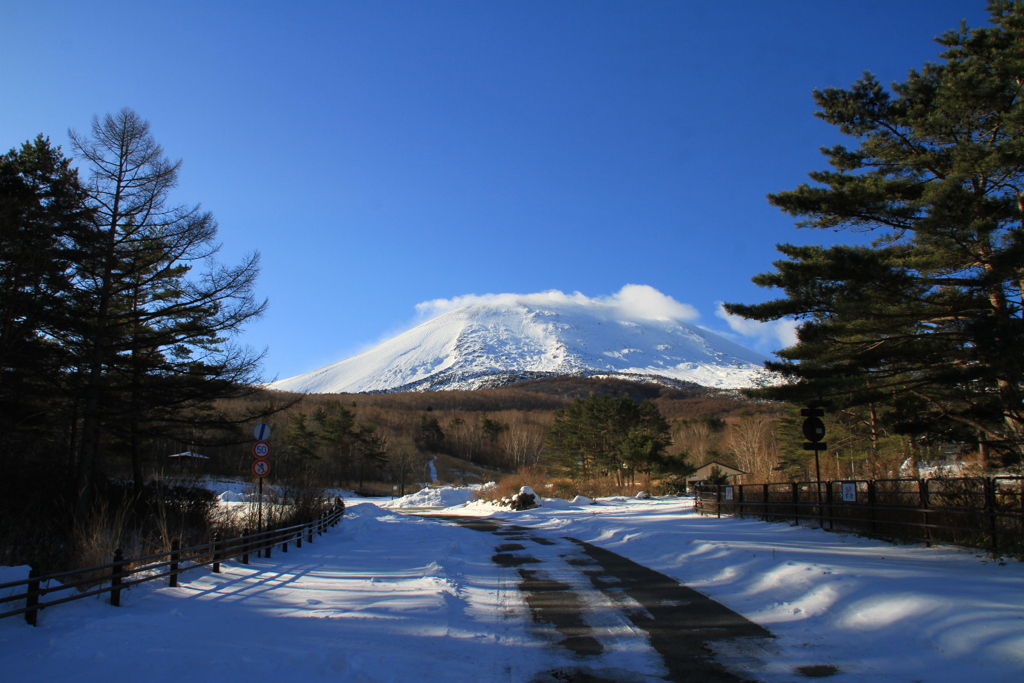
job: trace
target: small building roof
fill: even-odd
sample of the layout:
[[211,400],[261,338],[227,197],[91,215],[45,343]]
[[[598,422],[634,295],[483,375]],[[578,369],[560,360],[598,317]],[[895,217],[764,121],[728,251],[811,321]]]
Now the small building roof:
[[721,463],[716,461],[712,461],[703,465],[687,478],[688,481],[696,481],[705,479],[710,476],[712,468],[718,467],[725,475],[732,477],[745,475],[745,472],[738,469]]

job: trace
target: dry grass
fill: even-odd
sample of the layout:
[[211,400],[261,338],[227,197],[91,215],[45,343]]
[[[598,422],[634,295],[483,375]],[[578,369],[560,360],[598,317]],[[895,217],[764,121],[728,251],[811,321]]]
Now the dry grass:
[[[103,565],[113,561],[115,550],[120,548],[126,556],[131,556],[140,546],[138,536],[129,530],[129,513],[125,505],[112,509],[107,503],[101,503],[95,507],[92,513],[84,523],[77,525],[74,531],[72,567],[90,567]],[[85,590],[108,579],[110,571],[105,569],[91,572],[83,572],[73,577],[75,581],[85,582],[79,585],[79,590]]]
[[546,485],[549,481],[543,471],[536,467],[526,467],[516,473],[502,476],[497,482],[497,486],[482,490],[477,493],[478,498],[492,501],[510,497],[519,492],[523,486],[528,486],[541,495],[545,495]]

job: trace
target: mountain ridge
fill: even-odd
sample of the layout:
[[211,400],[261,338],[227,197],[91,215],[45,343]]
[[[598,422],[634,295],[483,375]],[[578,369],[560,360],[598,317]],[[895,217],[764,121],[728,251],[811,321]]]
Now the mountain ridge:
[[439,315],[367,351],[305,374],[271,383],[269,388],[302,393],[375,393],[401,391],[429,391],[503,386],[518,381],[556,376],[612,376],[670,385],[696,384],[713,388],[735,389],[753,385],[765,378],[764,356],[716,334],[679,319],[571,301],[536,302],[525,299],[466,305]]

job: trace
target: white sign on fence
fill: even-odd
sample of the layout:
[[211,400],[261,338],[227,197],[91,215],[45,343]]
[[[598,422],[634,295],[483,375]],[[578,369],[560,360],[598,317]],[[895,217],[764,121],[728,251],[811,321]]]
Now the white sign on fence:
[[856,483],[850,482],[844,482],[842,485],[842,498],[843,502],[857,502],[857,487]]

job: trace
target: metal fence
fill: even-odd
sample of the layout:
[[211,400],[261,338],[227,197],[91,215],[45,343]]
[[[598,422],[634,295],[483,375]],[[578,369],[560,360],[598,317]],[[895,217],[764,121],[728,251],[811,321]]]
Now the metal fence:
[[119,606],[121,591],[134,585],[167,577],[169,586],[176,587],[180,573],[211,565],[213,573],[220,573],[220,563],[236,558],[248,565],[250,553],[270,558],[275,547],[288,553],[290,543],[301,549],[304,538],[312,544],[315,535],[321,535],[340,521],[344,512],[344,502],[338,501],[316,519],[308,523],[254,533],[244,533],[241,537],[226,539],[215,538],[212,542],[180,549],[174,541],[169,551],[136,558],[124,558],[120,549],[116,550],[111,563],[49,575],[41,575],[32,568],[27,579],[0,584],[0,606],[23,605],[0,613],[0,618],[23,614],[28,624],[37,625],[39,610],[67,602],[110,592],[110,605]]
[[1024,477],[1019,476],[864,480],[703,486],[697,489],[696,504],[698,512],[705,515],[730,515],[813,525],[823,529],[857,533],[894,540],[950,544],[986,550],[994,554],[1024,556]]

